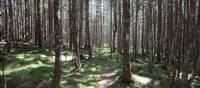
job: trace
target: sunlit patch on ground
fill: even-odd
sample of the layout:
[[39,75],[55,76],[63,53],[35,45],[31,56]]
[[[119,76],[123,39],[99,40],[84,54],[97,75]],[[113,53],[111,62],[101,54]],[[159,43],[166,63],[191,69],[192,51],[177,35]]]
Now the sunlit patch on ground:
[[98,83],[97,81],[98,87],[99,88],[109,88],[112,81],[114,80],[116,73],[114,73],[112,68],[112,64],[107,64],[105,65],[104,65],[99,78],[98,79]]
[[134,79],[136,81],[142,84],[142,85],[146,85],[152,81],[152,79],[150,79],[150,78],[137,75],[132,75],[132,76]]
[[40,55],[41,58],[47,58],[47,56],[45,55]]
[[73,60],[73,56],[68,56],[62,55],[61,58],[62,61],[69,61]]
[[[17,73],[21,71],[25,71],[26,70],[28,72],[32,70],[33,69],[41,67],[51,67],[51,65],[45,65],[41,63],[42,64],[33,64],[21,67],[20,67],[13,69],[7,69],[5,70],[5,74],[7,74]],[[18,74],[14,74],[16,75]],[[20,75],[20,74],[19,73],[19,75]]]
[[[111,88],[122,88],[121,82],[119,80],[121,76],[122,68],[122,63],[121,59],[122,57],[117,53],[113,53],[112,56],[113,57],[111,62],[109,62],[110,57],[109,48],[98,48],[98,49],[94,51],[93,58],[89,60],[83,65],[80,73],[74,72],[73,71],[74,67],[75,69],[74,60],[73,62],[74,57],[72,52],[66,52],[68,53],[62,55],[61,57],[62,63],[62,73],[61,88],[98,88],[98,85],[104,86],[100,88],[104,88],[108,86],[111,86]],[[21,87],[22,88],[28,88],[30,84],[31,85],[36,86],[42,82],[43,81],[45,81],[45,85],[49,85],[51,82],[52,77],[53,73],[55,57],[53,54],[48,54],[48,52],[35,49],[34,50],[30,50],[26,51],[22,50],[19,52],[17,51],[13,53],[15,54],[9,54],[8,57],[9,58],[5,68],[6,77],[10,77],[15,78],[9,81],[13,84],[8,86],[12,87],[17,85]],[[141,62],[145,62],[141,60],[140,62],[134,63],[134,67],[132,71],[134,75],[132,75],[134,80],[131,84],[134,88],[135,86],[139,86],[139,88],[149,84],[154,86],[155,80],[156,82],[159,77],[166,77],[166,73],[163,69],[158,66],[153,68],[151,74],[149,71],[149,65],[145,63],[139,63]],[[163,79],[163,84],[167,85],[168,83],[168,79]],[[111,65],[112,69],[112,70],[107,66],[104,65],[113,63],[114,62],[115,63]],[[83,54],[85,55],[87,59],[88,54]],[[108,71],[101,73],[105,70],[109,70]],[[119,60],[115,59],[119,57]],[[49,87],[45,87],[43,88],[47,88]],[[168,87],[164,87],[162,88],[166,88]],[[114,78],[109,78],[112,77]],[[24,84],[19,84],[22,83]]]
[[[100,74],[99,74],[101,70],[103,65],[105,62],[104,60],[102,61],[95,59],[94,60],[88,61],[86,65],[83,66],[81,72],[79,73],[74,72],[66,71],[63,73],[63,77],[61,82],[62,88],[97,88],[97,78],[98,78]],[[65,67],[68,67],[70,66],[70,62],[68,61],[67,60],[68,66]],[[74,68],[71,68],[69,69],[69,67],[68,70],[73,69]],[[67,68],[62,68],[65,69]],[[72,65],[73,67],[73,64]]]

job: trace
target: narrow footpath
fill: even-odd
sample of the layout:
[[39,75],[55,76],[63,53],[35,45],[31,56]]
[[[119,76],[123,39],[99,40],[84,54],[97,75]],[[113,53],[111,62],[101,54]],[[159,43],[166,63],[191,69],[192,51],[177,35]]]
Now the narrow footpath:
[[112,64],[108,64],[104,65],[102,70],[100,74],[100,76],[97,83],[97,88],[110,88],[110,83],[114,80],[115,76],[114,78],[115,74],[114,71],[112,69]]

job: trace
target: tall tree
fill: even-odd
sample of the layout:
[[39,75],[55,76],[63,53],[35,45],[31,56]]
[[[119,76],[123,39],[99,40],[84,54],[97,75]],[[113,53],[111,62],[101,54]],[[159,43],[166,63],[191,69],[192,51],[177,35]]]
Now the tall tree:
[[0,24],[1,22],[0,27],[0,41],[4,40],[3,39],[3,20],[1,19],[3,19],[2,15],[3,9],[2,5],[3,5],[2,1],[0,0],[0,8],[2,9],[0,9],[2,12],[0,14]]
[[30,32],[29,34],[30,26],[30,15],[29,17],[30,13],[29,4],[29,0],[25,0],[25,40],[27,43],[30,38]]
[[73,21],[72,17],[73,19],[73,15],[72,10],[73,10],[72,5],[72,1],[74,0],[68,0],[69,2],[69,13],[70,11],[69,16],[69,30],[70,34],[69,38],[70,36],[69,41],[69,47],[71,51],[73,47],[73,36],[74,38],[73,33],[73,28],[72,27],[74,19]]
[[42,33],[41,28],[41,21],[40,16],[41,18],[40,13],[40,0],[36,0],[35,5],[36,5],[36,9],[34,10],[36,10],[36,14],[34,15],[36,15],[35,24],[35,41],[36,45],[38,45],[41,49],[42,45],[42,35],[41,31]]
[[190,54],[189,49],[189,45],[190,47],[189,43],[191,42],[189,38],[189,30],[188,32],[189,28],[189,17],[190,19],[189,15],[190,17],[189,12],[190,14],[189,10],[190,12],[189,7],[190,6],[189,3],[191,1],[187,0],[184,0],[184,12],[185,18],[184,23],[183,36],[184,40],[183,38],[184,42],[183,41],[184,45],[183,53],[182,68],[182,79],[183,85],[182,83],[182,88],[188,88],[189,84],[188,83],[188,79],[189,67],[188,69],[189,65],[189,61],[190,63],[189,57],[190,59],[189,52]]
[[142,33],[141,37],[142,35],[141,42],[142,46],[141,44],[142,51],[142,55],[144,55],[144,46],[145,32],[145,5],[144,0],[142,0]]
[[48,25],[49,31],[48,30],[49,38],[49,48],[51,51],[52,48],[53,40],[52,36],[53,38],[52,34],[53,36],[52,31],[53,33],[53,5],[52,0],[48,0],[48,15],[49,13],[48,18],[49,16],[48,23],[49,21]]
[[140,5],[139,1],[141,0],[136,0],[136,4],[135,2],[136,6],[135,17],[135,30],[133,30],[135,34],[133,35],[135,35],[134,40],[134,45],[133,43],[134,47],[133,46],[134,49],[135,59],[136,59],[138,51],[137,49],[138,37],[138,20],[139,18],[138,17]]
[[[7,49],[9,53],[10,51],[11,50],[13,46],[14,36],[13,23],[13,8],[12,1],[10,0],[8,0],[8,4],[9,16],[9,24],[8,29],[9,27],[8,32],[9,30],[8,36],[9,34],[8,39],[7,43],[8,41],[8,49]],[[5,20],[6,20],[6,19],[5,18]]]
[[80,54],[79,51],[78,36],[78,29],[77,22],[78,22],[77,18],[76,18],[78,14],[76,10],[77,10],[77,4],[76,6],[77,0],[72,0],[72,4],[71,2],[72,6],[72,11],[71,9],[72,13],[72,18],[70,19],[74,19],[72,21],[71,27],[73,28],[72,32],[73,36],[73,45],[74,51],[76,58],[76,62],[75,60],[76,66],[75,64],[76,68],[76,70],[77,68],[79,72],[80,71],[81,65],[80,60],[80,56],[79,58]]
[[[196,18],[195,15],[196,17],[196,5],[197,1],[195,0],[191,0],[190,3],[191,13],[190,11],[191,15],[191,19],[192,17],[191,21],[193,21],[189,23],[191,23],[191,26],[192,30],[191,28],[192,32],[191,30],[193,37],[192,35],[193,39],[193,48],[191,59],[192,57],[192,79],[194,79],[198,74],[197,62],[199,57],[199,39],[198,35],[199,37],[198,33],[199,29],[198,28],[199,25],[196,24],[198,24],[198,20],[196,21],[195,22]],[[199,11],[198,14],[200,13]],[[197,19],[199,19],[198,17]]]
[[86,14],[85,17],[86,15],[85,20],[85,47],[87,50],[89,54],[89,58],[92,58],[92,49],[90,36],[89,23],[89,4],[90,0],[86,0],[85,4],[86,6],[86,10],[85,8],[86,12],[85,10]]
[[157,61],[160,62],[161,61],[161,57],[160,53],[161,43],[160,45],[161,41],[160,39],[161,39],[162,23],[162,0],[158,0],[158,6],[157,4],[158,8],[158,16],[157,20],[158,18],[157,23]]
[[80,14],[79,12],[80,16],[79,29],[79,47],[82,48],[82,40],[83,38],[82,39],[83,27],[83,19],[84,21],[82,14],[83,16],[84,10],[83,12],[83,7],[84,1],[82,0],[79,1],[80,7]]
[[130,0],[123,0],[123,28],[124,26],[123,30],[124,28],[123,33],[123,74],[122,76],[123,82],[130,83],[131,81],[131,73],[130,60],[129,49],[130,33]]
[[59,0],[54,0],[54,21],[55,37],[55,45],[56,43],[55,52],[55,60],[54,73],[54,77],[53,81],[56,87],[54,88],[58,88],[57,85],[58,87],[60,82],[61,76],[61,62],[62,46],[62,30],[59,26],[59,17],[58,19],[59,15],[58,13],[59,11]]
[[117,24],[117,1],[115,0],[113,1],[114,9],[114,24],[113,37],[113,41],[112,39],[113,43],[113,45],[112,43],[113,47],[112,52],[115,52],[115,46],[116,44],[115,43],[116,39],[115,41],[116,35],[116,33],[118,29]]
[[109,41],[110,45],[110,52],[112,52],[112,36],[113,38],[112,34],[113,35],[112,29],[113,31],[113,12],[112,14],[113,8],[113,0],[110,0],[110,43]]
[[122,53],[122,41],[121,43],[122,39],[122,11],[121,7],[122,9],[121,1],[118,1],[119,6],[118,7],[119,14],[118,17],[118,52],[121,53]]

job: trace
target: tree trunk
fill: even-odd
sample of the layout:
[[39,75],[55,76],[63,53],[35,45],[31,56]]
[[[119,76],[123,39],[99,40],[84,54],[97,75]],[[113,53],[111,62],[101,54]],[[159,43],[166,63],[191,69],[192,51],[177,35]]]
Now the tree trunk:
[[71,51],[73,47],[73,36],[74,38],[73,33],[73,27],[72,29],[73,21],[72,17],[73,19],[72,15],[73,17],[72,11],[73,7],[72,9],[72,1],[74,0],[69,0],[69,24],[70,36],[69,35],[70,38],[69,43],[69,47]]
[[25,41],[28,42],[30,34],[28,33],[30,29],[30,24],[29,21],[30,23],[30,18],[29,13],[30,15],[29,10],[29,1],[27,0],[25,0]]
[[112,10],[113,12],[113,0],[110,0],[110,42],[109,40],[110,46],[110,52],[114,51],[112,49],[112,39],[113,35],[112,37],[113,33],[112,31],[113,29],[113,19],[111,18],[113,18],[112,14],[113,16]]
[[76,64],[75,65],[77,70],[78,68],[78,71],[80,71],[81,65],[80,61],[80,57],[78,56],[80,56],[79,51],[78,36],[78,32],[77,21],[76,16],[77,18],[77,10],[76,12],[77,5],[76,4],[77,0],[72,0],[72,18],[71,18],[73,22],[71,26],[73,29],[73,33],[72,31],[73,37],[73,46],[76,58],[75,62]]
[[52,0],[48,0],[48,18],[49,16],[48,20],[49,24],[48,22],[49,33],[48,31],[49,37],[49,43],[48,41],[49,45],[49,50],[51,51],[52,50],[53,38],[52,39],[53,35],[52,37],[53,27],[53,5]]
[[79,48],[82,48],[82,41],[83,37],[82,39],[83,26],[83,11],[84,13],[83,8],[83,2],[84,4],[83,0],[80,0],[79,4],[80,2],[80,16],[79,29]]
[[120,12],[122,12],[121,7],[121,1],[118,1],[119,5],[118,8],[119,12],[119,16],[118,19],[119,17],[118,26],[119,26],[118,29],[118,52],[121,53],[122,53],[122,41],[121,43],[122,39],[122,26],[121,21],[122,23],[122,16],[121,18],[122,13]]
[[[196,0],[191,0],[190,3],[191,13],[190,11],[191,15],[191,20],[190,24],[191,22],[191,27],[192,29],[190,30],[194,31],[192,33],[193,37],[192,35],[193,41],[193,48],[191,52],[193,52],[191,57],[192,59],[192,79],[196,78],[194,77],[198,75],[198,72],[197,63],[199,55],[198,56],[199,52],[199,40],[198,35],[199,37],[198,33],[198,29],[199,31],[198,26],[200,25],[196,25],[198,22],[198,20],[196,24],[195,22],[196,19],[195,16],[192,15],[195,14],[196,16]],[[200,13],[199,11],[198,13]]]
[[52,84],[55,84],[55,88],[59,88],[58,87],[60,83],[61,75],[61,63],[62,47],[62,30],[59,26],[59,19],[58,17],[59,13],[58,15],[59,9],[59,0],[54,0],[54,21],[55,37],[55,45],[56,43],[55,52],[55,60],[54,73],[54,77],[53,81],[54,83]]
[[129,49],[130,33],[130,0],[123,0],[123,24],[124,28],[122,29],[124,29],[123,34],[123,42],[122,40],[123,44],[123,74],[122,76],[123,82],[128,83],[132,82],[131,81],[131,73],[130,60]]
[[162,0],[158,0],[158,15],[157,28],[157,62],[160,63],[161,59],[160,50],[161,46],[160,42],[161,44],[161,39],[160,41],[161,37],[162,23]]
[[42,35],[41,31],[42,33],[41,29],[41,25],[40,12],[40,0],[36,0],[36,4],[35,2],[36,8],[36,14],[34,15],[38,15],[36,17],[35,25],[36,23],[35,30],[36,33],[35,34],[36,40],[35,38],[36,42],[36,46],[37,44],[41,49],[42,47]]
[[138,14],[140,6],[139,1],[140,0],[136,0],[136,6],[135,19],[135,30],[134,34],[135,32],[134,36],[135,34],[134,40],[135,38],[134,44],[134,48],[133,46],[134,50],[134,56],[135,54],[134,59],[136,60],[138,52],[137,46],[138,40]]
[[113,37],[113,41],[112,39],[113,43],[112,46],[113,44],[112,48],[113,47],[112,51],[114,54],[115,50],[115,43],[116,33],[118,29],[117,26],[117,1],[115,0],[113,1],[114,9],[114,24]]
[[8,0],[8,4],[9,16],[9,24],[8,28],[9,26],[8,32],[9,30],[8,36],[9,34],[9,38],[7,42],[8,43],[7,46],[8,44],[7,48],[7,52],[10,52],[13,46],[14,36],[13,23],[13,11],[12,13],[13,9],[12,11],[13,7],[12,9],[13,5],[12,7],[12,1],[10,0]]
[[85,47],[87,50],[89,54],[89,58],[91,59],[92,57],[92,50],[90,36],[89,23],[89,4],[90,0],[86,0],[86,10],[85,8],[86,12],[85,10],[86,13],[85,22],[86,20],[85,24],[86,28],[85,29],[85,39],[86,37],[85,43]]

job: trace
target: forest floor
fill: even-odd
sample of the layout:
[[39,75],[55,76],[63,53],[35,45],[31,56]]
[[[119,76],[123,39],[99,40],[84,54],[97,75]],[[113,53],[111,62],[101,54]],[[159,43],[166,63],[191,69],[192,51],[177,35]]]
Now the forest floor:
[[[62,71],[61,88],[115,88],[123,88],[123,84],[119,81],[121,75],[122,67],[122,63],[120,59],[122,57],[117,54],[112,54],[113,59],[111,59],[108,48],[100,48],[95,50],[93,56],[92,60],[89,60],[83,65],[80,73],[71,71],[74,69],[74,62],[70,60],[74,59],[73,58],[73,53],[71,52],[63,52],[62,61]],[[49,53],[48,50],[44,49],[37,49],[37,47],[33,47],[29,45],[23,45],[14,49],[11,53],[6,56],[7,59],[5,63],[5,76],[8,80],[7,81],[7,88],[49,88],[49,86],[51,82],[53,74],[54,59],[54,55]],[[142,65],[137,65],[136,63],[136,68],[134,68],[134,74],[138,72],[138,76],[134,75],[133,74],[134,78],[142,79],[142,75],[139,74],[145,74],[147,70],[145,69],[146,67]],[[134,82],[130,84],[134,86],[136,85],[141,86],[144,85],[139,83],[142,80],[137,80],[139,81],[132,81]],[[0,76],[0,88],[4,86],[5,80],[3,80]],[[2,75],[2,70],[0,70],[0,75]],[[86,53],[85,56],[87,56]],[[146,80],[145,77],[144,80]],[[138,79],[133,79],[136,80]]]
[[105,65],[104,65],[100,75],[100,78],[98,80],[98,86],[96,87],[101,88],[110,88],[110,84],[112,81],[113,79],[114,81],[115,76],[114,78],[115,74],[112,68],[112,64],[107,64]]
[[[70,61],[73,59],[73,52],[63,52],[62,61],[62,71],[61,88],[126,88],[120,80],[122,71],[122,63],[121,58],[123,57],[116,53],[115,53],[110,56],[109,52],[109,48],[101,48],[95,50],[93,54],[93,58],[88,60],[82,67],[81,72],[73,72],[74,66],[74,61]],[[5,62],[5,76],[7,80],[7,88],[49,88],[52,78],[53,74],[54,60],[54,55],[49,53],[47,49],[38,49],[34,47],[30,47],[30,45],[24,45],[14,49],[11,53],[6,56],[7,60]],[[130,86],[130,88],[158,88],[158,82],[162,87],[160,88],[168,88],[169,80],[166,70],[162,68],[162,65],[156,64],[151,67],[148,63],[148,57],[141,57],[139,56],[132,67],[132,73],[133,81]],[[2,68],[0,68],[0,88],[4,86],[5,82],[2,78]],[[180,85],[178,79],[176,86]],[[87,53],[83,55],[87,57]],[[2,61],[0,63],[2,66]]]

